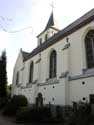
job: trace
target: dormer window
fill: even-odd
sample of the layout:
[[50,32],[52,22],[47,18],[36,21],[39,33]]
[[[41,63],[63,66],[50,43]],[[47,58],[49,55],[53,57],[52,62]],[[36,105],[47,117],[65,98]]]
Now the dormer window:
[[39,38],[39,45],[43,44],[42,43],[42,38]]
[[48,38],[48,34],[45,34],[45,40],[46,42]]

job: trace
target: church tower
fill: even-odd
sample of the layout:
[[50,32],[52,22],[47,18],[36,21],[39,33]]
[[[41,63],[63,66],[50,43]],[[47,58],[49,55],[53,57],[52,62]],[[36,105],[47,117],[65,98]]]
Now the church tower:
[[45,42],[51,37],[59,31],[59,29],[57,27],[55,19],[54,21],[53,10],[50,16],[47,24],[44,30],[37,36],[38,40],[38,46],[39,46],[43,43]]

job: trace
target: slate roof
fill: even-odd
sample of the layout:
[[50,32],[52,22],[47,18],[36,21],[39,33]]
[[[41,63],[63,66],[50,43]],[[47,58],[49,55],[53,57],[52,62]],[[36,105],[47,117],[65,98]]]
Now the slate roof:
[[53,12],[52,12],[47,24],[45,28],[45,30],[46,30],[52,26],[54,26],[54,21],[53,16]]
[[60,31],[56,34],[50,38],[45,42],[36,48],[29,54],[27,56],[24,60],[25,61],[31,58],[37,54],[44,50],[50,46],[54,44],[65,37],[66,37],[82,27],[93,21],[94,21],[94,8],[87,13],[72,23],[65,28]]
[[26,59],[29,54],[28,52],[22,51],[23,60],[27,60]]

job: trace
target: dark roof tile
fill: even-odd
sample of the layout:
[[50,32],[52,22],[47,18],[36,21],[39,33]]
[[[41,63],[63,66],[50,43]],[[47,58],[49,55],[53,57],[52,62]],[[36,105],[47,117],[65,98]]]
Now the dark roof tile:
[[23,60],[27,60],[26,59],[29,54],[28,52],[22,51]]

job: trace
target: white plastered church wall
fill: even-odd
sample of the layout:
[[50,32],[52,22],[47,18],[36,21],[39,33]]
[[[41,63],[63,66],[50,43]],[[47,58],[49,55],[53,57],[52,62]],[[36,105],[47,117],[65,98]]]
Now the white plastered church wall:
[[[22,68],[23,68],[23,57],[22,57],[22,52],[21,52],[22,50],[20,50],[17,60],[16,60],[15,66],[13,71],[13,84],[12,84],[12,95],[14,95],[14,94],[19,94],[20,91],[19,90],[16,85],[17,72],[19,72],[19,77],[20,77],[18,85],[19,83],[22,84],[23,75],[22,75]],[[21,76],[21,77],[20,76]]]
[[[27,88],[23,90],[20,91],[24,94],[25,94],[31,104],[35,102],[35,99],[38,93],[41,92],[43,96],[45,104],[50,102],[52,104],[58,104],[62,105],[67,104],[71,104],[73,100],[74,101],[79,101],[83,99],[84,96],[88,101],[89,99],[89,94],[94,94],[93,90],[94,86],[94,77],[88,77],[80,79],[71,80],[69,79],[68,81],[67,77],[61,78],[60,77],[62,74],[68,71],[68,75],[71,77],[80,76],[78,75],[83,75],[83,69],[87,68],[86,65],[86,56],[84,42],[84,38],[87,32],[90,29],[94,28],[94,22],[92,21],[93,22],[89,23],[76,31],[67,36],[51,46],[47,48],[30,59],[24,62],[24,74],[23,84],[25,87],[28,82],[29,77],[29,73],[30,63],[32,60],[34,63],[34,76],[33,80],[38,80],[38,82],[40,85],[41,86],[37,86],[33,84],[31,88]],[[47,85],[44,83],[47,83],[47,79],[49,79],[49,60],[50,54],[52,50],[55,50],[57,54],[57,78],[56,78],[59,82],[56,84],[50,84],[51,82]],[[21,58],[19,58],[18,62],[17,61],[16,71],[13,72],[16,72],[23,64],[19,60],[21,60]],[[63,50],[63,49],[67,42],[66,41],[67,38],[69,38],[70,47],[67,49]],[[39,58],[39,57],[41,53],[41,59],[39,63],[36,63]],[[43,36],[42,35],[43,39],[45,36],[45,32]],[[84,80],[85,84],[83,85],[82,83]],[[17,89],[18,88],[14,89],[17,90]]]
[[[87,69],[86,62],[85,43],[84,39],[85,40],[86,33],[91,29],[94,29],[94,21],[85,26],[75,32],[76,33],[71,34],[70,38],[72,38],[71,41],[72,39],[71,44],[71,53],[70,55],[71,57],[70,60],[71,58],[70,63],[70,74],[71,76],[82,75],[83,73],[83,69]],[[78,79],[70,81],[70,103],[71,105],[73,101],[86,101],[86,100],[89,101],[89,96],[90,94],[94,94],[94,77],[85,77],[87,78]],[[83,86],[82,82],[86,82],[85,83]],[[85,98],[85,100],[83,100],[84,96]]]
[[[84,102],[88,101],[89,103],[89,96],[90,94],[94,94],[94,77],[87,77],[89,78],[85,78],[71,81],[70,84],[70,103],[71,105],[74,100],[76,102],[81,101],[86,101]],[[82,99],[85,98],[85,100]],[[83,83],[84,81],[84,85]]]
[[90,27],[94,27],[94,22],[92,22],[87,25],[81,28],[73,33],[69,36],[69,41],[71,45],[70,46],[70,74],[71,76],[78,75],[82,74],[82,69],[85,68],[86,68],[86,57],[84,45],[83,46],[84,42],[83,35],[84,35],[85,38],[84,32],[87,31],[88,28]]
[[[67,59],[63,61],[63,56],[66,58],[65,55],[66,53],[63,54],[63,52],[62,50],[64,46],[66,43],[66,39],[67,38],[63,39],[64,40],[57,43],[52,46],[41,52],[41,62],[40,62],[42,67],[41,68],[40,75],[41,73],[41,82],[40,80],[41,85],[47,82],[46,79],[49,79],[49,61],[50,55],[53,49],[54,50],[55,50],[57,54],[57,80],[59,80],[59,83],[55,85],[54,84],[50,85],[51,84],[41,86],[38,88],[38,92],[41,92],[43,96],[45,99],[44,103],[49,103],[49,102],[53,104],[65,104],[65,78],[61,80],[59,77],[61,76],[62,72],[63,72],[67,71],[67,67],[66,65],[67,65]],[[52,100],[54,97],[54,101]],[[62,67],[66,67],[64,68]],[[54,89],[53,87],[54,85]],[[46,87],[46,91],[45,89]]]
[[[45,87],[49,88],[47,92],[46,90],[46,94],[45,91],[40,91],[43,90],[44,90],[44,86],[38,87],[38,89],[37,93],[40,92],[44,95],[45,95],[45,98],[47,98],[47,102],[49,102],[56,104],[65,104],[65,97],[64,99],[65,93],[65,79],[61,80],[59,78],[62,72],[65,72],[67,67],[66,64],[67,66],[67,60],[65,60],[66,56],[66,52],[63,53],[62,48],[63,50],[63,48],[66,43],[66,39],[63,39],[63,41],[61,41],[56,44],[55,44],[52,46],[41,52],[41,59],[40,63],[35,64],[37,63],[36,62],[39,58],[39,54],[38,54],[32,58],[25,62],[23,63],[25,63],[24,78],[24,83],[25,87],[27,82],[28,84],[29,76],[29,70],[31,61],[35,62],[34,63],[34,80],[37,80],[38,78],[38,82],[42,84],[45,83],[46,83],[46,79],[49,78],[49,60],[50,54],[52,50],[56,50],[57,54],[57,79],[59,80],[59,84],[55,85],[54,84],[52,85],[46,85]],[[34,98],[38,95],[34,96],[34,90],[35,92],[34,87],[36,85],[32,85],[32,89],[28,88],[25,90],[23,90],[23,92],[30,102],[33,102]],[[41,68],[39,72],[38,73],[38,68],[40,68],[40,64],[41,64]],[[52,99],[53,98],[55,98],[55,101],[53,103]],[[55,89],[53,89],[53,86],[55,86]],[[63,55],[64,57],[64,62],[63,59]],[[61,97],[62,99],[62,100],[60,99]],[[33,101],[32,99],[33,97]],[[59,98],[56,98],[57,97]]]
[[[25,87],[22,91],[22,94],[25,95],[30,103],[34,103],[36,95],[35,94],[36,89],[35,91],[36,88],[36,86],[34,83],[34,85],[31,83],[29,83],[29,79],[30,67],[31,62],[35,63],[34,64],[33,78],[33,82],[37,80],[38,80],[39,75],[38,68],[38,64],[36,64],[36,63],[39,58],[39,56],[37,55],[28,60],[24,62],[25,64],[24,77],[24,85],[22,86],[25,86],[26,88]],[[27,86],[27,84],[31,84],[31,86],[30,87],[26,87]]]

